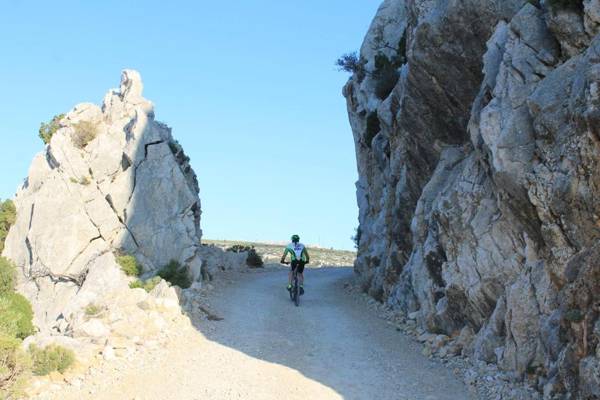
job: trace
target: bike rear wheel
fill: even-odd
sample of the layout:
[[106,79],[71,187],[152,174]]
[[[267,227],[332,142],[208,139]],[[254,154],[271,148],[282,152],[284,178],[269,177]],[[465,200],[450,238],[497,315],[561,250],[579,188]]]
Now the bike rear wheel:
[[297,276],[294,280],[294,285],[293,290],[294,292],[293,301],[298,308],[300,300],[299,287]]

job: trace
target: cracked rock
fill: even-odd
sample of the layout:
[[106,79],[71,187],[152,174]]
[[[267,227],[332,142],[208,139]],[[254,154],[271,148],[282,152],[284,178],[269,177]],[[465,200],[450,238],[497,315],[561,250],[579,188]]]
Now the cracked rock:
[[[571,2],[488,0],[384,0],[360,48],[364,71],[357,70],[344,88],[356,150],[359,178],[356,185],[361,235],[355,269],[358,285],[374,299],[409,317],[422,330],[455,337],[467,329],[473,332],[463,338],[462,353],[495,365],[517,381],[530,383],[547,398],[595,398],[600,390],[597,377],[599,340],[593,332],[600,317],[600,201],[600,35],[600,6],[597,0]],[[376,69],[388,60],[398,74],[384,74]]]
[[[74,330],[78,334],[91,336],[106,335],[106,331],[81,317],[89,304],[111,303],[104,300],[117,297],[116,293],[127,293],[129,280],[115,263],[115,253],[133,254],[142,265],[147,277],[173,259],[187,267],[200,264],[201,212],[197,179],[182,148],[174,139],[168,126],[155,120],[153,104],[142,96],[143,85],[138,71],[125,70],[122,74],[120,89],[109,90],[101,107],[87,103],[76,105],[60,122],[60,127],[44,150],[34,157],[27,179],[15,196],[18,217],[7,238],[3,256],[12,259],[21,271],[18,289],[28,297],[35,311],[35,323],[42,332]],[[85,142],[75,141],[81,134],[82,125],[91,133]]]

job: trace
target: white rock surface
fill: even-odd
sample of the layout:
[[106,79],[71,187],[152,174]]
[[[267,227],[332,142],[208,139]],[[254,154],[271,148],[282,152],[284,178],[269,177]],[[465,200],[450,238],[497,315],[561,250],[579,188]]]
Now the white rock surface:
[[566,2],[513,0],[384,0],[365,38],[360,55],[365,71],[357,70],[344,89],[356,149],[359,179],[356,185],[361,236],[355,270],[359,286],[371,296],[418,323],[419,328],[456,337],[468,327],[475,335],[465,335],[461,350],[486,363],[496,363],[504,371],[521,380],[528,380],[549,398],[561,398],[565,394],[593,399],[599,391],[596,347],[600,340],[590,333],[600,314],[600,278],[597,260],[600,256],[600,109],[600,1],[592,0]]
[[[34,157],[27,179],[16,195],[17,219],[7,238],[3,255],[15,262],[21,272],[18,289],[28,297],[34,307],[36,324],[43,333],[65,334],[73,332],[96,337],[106,334],[94,321],[83,322],[82,313],[86,306],[125,296],[135,298],[135,292],[128,288],[129,281],[114,260],[118,252],[134,255],[144,267],[144,276],[149,276],[173,259],[188,268],[198,264],[201,238],[200,219],[201,210],[196,177],[180,145],[174,139],[168,126],[155,120],[153,104],[142,96],[143,85],[138,71],[124,70],[122,75],[120,88],[108,92],[101,107],[87,103],[76,105],[60,122],[60,127],[44,150]],[[74,142],[85,123],[95,131],[95,137],[81,149]],[[171,299],[163,301],[173,307],[178,304]]]

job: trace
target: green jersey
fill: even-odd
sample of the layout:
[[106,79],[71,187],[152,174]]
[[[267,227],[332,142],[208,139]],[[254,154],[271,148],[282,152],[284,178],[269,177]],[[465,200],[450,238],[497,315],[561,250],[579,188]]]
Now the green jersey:
[[289,253],[292,261],[301,260],[305,262],[309,262],[309,256],[306,247],[301,243],[291,243],[287,245],[284,251],[283,258],[285,258]]

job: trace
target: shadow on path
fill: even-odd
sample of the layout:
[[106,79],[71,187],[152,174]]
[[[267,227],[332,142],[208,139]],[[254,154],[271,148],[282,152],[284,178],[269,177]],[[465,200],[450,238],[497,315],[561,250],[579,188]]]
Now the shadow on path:
[[463,384],[442,365],[428,359],[421,354],[419,345],[370,312],[365,305],[352,299],[345,291],[342,285],[352,278],[352,268],[307,269],[305,291],[299,308],[294,306],[285,290],[287,271],[282,269],[242,274],[235,283],[211,295],[212,311],[225,319],[218,321],[206,321],[196,324],[196,328],[211,340],[255,358],[292,368],[305,376],[332,389],[346,399],[467,399],[474,398]]

